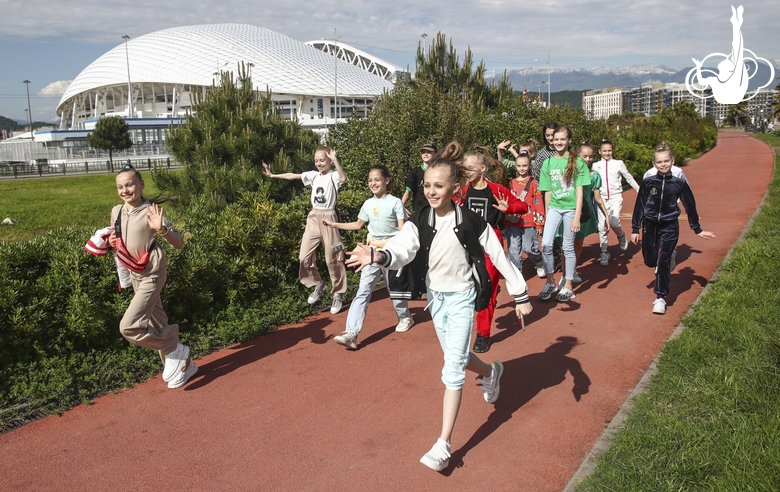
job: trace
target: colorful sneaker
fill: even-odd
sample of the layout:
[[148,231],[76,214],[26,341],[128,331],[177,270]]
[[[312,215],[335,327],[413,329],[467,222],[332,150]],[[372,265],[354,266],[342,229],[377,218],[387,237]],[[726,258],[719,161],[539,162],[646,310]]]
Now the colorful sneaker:
[[162,377],[164,382],[169,382],[179,375],[183,370],[189,355],[190,350],[188,346],[178,343],[175,349],[164,357],[165,363]]
[[552,296],[557,290],[556,286],[552,283],[545,283],[544,287],[538,296],[540,300],[544,301],[549,300]]
[[478,383],[482,386],[483,396],[485,401],[492,404],[497,400],[500,390],[500,379],[504,369],[503,364],[495,360],[491,365],[492,366],[490,378],[480,377]]
[[538,278],[545,278],[546,276],[546,272],[543,263],[540,263],[535,265],[536,270]]
[[674,271],[675,267],[676,267],[676,257],[677,251],[678,250],[674,249],[671,255],[670,260],[670,272]]
[[442,471],[449,465],[449,461],[451,450],[450,444],[440,438],[439,438],[433,446],[420,460],[421,463],[430,468],[436,471]]
[[473,352],[478,353],[484,353],[488,351],[490,346],[490,342],[489,337],[484,337],[477,333],[475,342],[473,348]]
[[343,306],[343,294],[333,294],[332,304],[330,310],[331,314],[338,314],[341,310]]
[[567,302],[576,297],[575,293],[571,290],[566,288],[562,288],[558,293],[556,297],[556,301],[561,302]]
[[610,256],[608,252],[602,252],[600,258],[600,265],[605,266],[609,265]]
[[322,293],[324,292],[326,285],[325,281],[321,281],[316,287],[315,285],[314,291],[310,295],[307,300],[308,304],[312,305],[316,303],[319,299]]
[[337,336],[333,339],[336,343],[346,347],[352,350],[357,350],[357,335],[349,332],[345,332],[341,335]]
[[655,314],[663,315],[666,311],[666,304],[665,299],[661,298],[657,298],[653,303],[653,308],[652,312]]
[[619,242],[619,246],[622,251],[626,251],[628,247],[628,242],[625,233],[624,234],[618,237]]
[[176,389],[184,386],[193,375],[196,374],[198,369],[191,357],[188,357],[185,362],[185,364],[181,372],[168,382],[168,389]]
[[404,318],[400,320],[396,327],[395,331],[398,332],[405,332],[409,330],[415,323],[413,319],[414,318],[408,317],[410,318]]

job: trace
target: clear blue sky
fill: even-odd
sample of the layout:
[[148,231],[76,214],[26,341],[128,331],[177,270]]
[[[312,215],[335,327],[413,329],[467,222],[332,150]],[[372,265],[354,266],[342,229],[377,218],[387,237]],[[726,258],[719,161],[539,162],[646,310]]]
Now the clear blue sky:
[[[446,3],[420,0],[414,3],[329,0],[308,1],[292,0],[251,4],[241,0],[217,0],[154,2],[123,2],[96,0],[67,2],[48,0],[0,1],[0,115],[24,120],[27,101],[24,80],[28,79],[34,120],[53,120],[61,92],[88,64],[121,42],[123,33],[133,38],[165,28],[184,25],[231,22],[245,23],[268,28],[301,41],[331,37],[337,28],[340,40],[403,67],[414,65],[414,53],[423,33],[428,33],[428,43],[439,30],[451,37],[460,54],[469,44],[476,59],[484,59],[489,70],[517,69],[542,64],[550,52],[553,66],[561,68],[615,67],[651,63],[681,68],[692,65],[691,57],[702,58],[713,52],[731,52],[730,3],[711,0],[676,0],[640,1],[625,5],[613,1],[589,0],[577,2],[558,0],[534,3],[511,0],[452,0]],[[780,3],[776,0],[752,0],[741,4],[745,7],[743,33],[745,46],[766,59],[780,59]]]

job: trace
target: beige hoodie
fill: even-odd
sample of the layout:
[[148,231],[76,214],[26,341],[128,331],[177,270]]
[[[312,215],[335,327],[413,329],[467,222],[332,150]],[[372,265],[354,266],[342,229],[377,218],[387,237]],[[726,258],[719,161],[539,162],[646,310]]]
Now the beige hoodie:
[[[146,277],[159,275],[164,272],[167,266],[166,256],[162,248],[154,247],[156,243],[157,232],[150,227],[146,219],[147,210],[152,204],[144,198],[143,203],[134,209],[125,204],[115,206],[112,210],[110,223],[114,225],[117,217],[121,212],[121,228],[123,241],[128,252],[136,259],[140,259],[146,251],[149,251],[149,258],[146,268],[141,272],[131,272],[132,274]],[[162,223],[169,231],[164,237],[173,248],[180,249],[184,243],[181,233],[177,232],[167,217],[163,217]]]

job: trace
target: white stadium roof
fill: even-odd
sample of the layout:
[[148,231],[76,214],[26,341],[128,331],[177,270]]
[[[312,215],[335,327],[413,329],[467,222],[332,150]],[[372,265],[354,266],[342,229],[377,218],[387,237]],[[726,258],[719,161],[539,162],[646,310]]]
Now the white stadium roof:
[[[58,106],[58,115],[73,97],[106,86],[128,83],[128,58],[130,79],[133,84],[145,83],[185,84],[203,86],[212,86],[217,71],[235,71],[241,62],[252,63],[251,74],[255,88],[284,94],[307,95],[325,95],[334,93],[334,57],[304,43],[267,29],[243,24],[211,24],[170,28],[130,39],[127,44],[127,58],[123,43],[104,54],[84,69],[73,81],[63,95]],[[391,82],[351,64],[342,62],[338,64],[338,96],[353,97],[376,97],[393,87]]]

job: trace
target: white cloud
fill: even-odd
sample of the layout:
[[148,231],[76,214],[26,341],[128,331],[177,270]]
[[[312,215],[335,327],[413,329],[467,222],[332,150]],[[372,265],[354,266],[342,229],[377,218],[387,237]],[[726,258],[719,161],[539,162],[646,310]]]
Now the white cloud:
[[45,87],[41,89],[38,95],[43,96],[61,96],[69,86],[72,80],[64,80],[60,81],[56,81],[49,84]]

